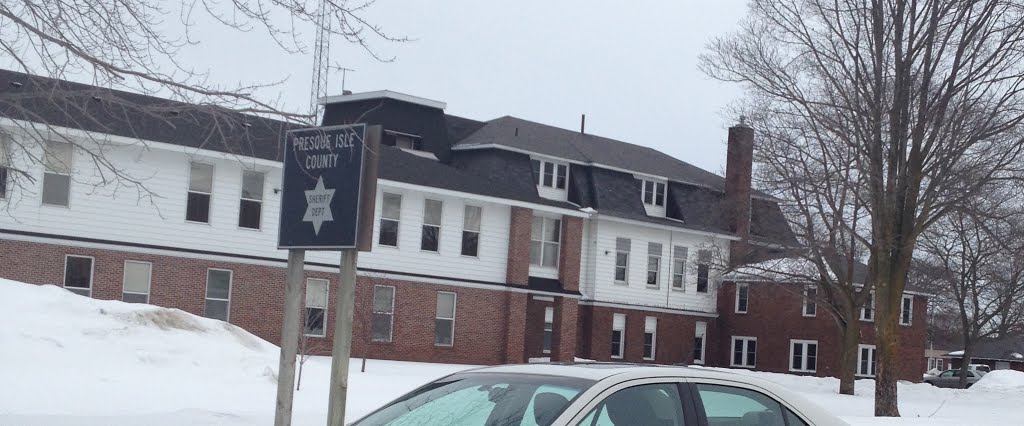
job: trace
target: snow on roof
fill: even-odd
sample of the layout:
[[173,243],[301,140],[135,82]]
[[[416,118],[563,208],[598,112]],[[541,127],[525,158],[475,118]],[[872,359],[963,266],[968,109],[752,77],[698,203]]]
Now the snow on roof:
[[1013,352],[1012,354],[1011,352],[1011,356],[1016,359],[1024,359],[1024,355],[1020,354],[1022,353]]
[[948,353],[948,355],[953,356],[962,356],[964,355],[964,351],[962,350],[958,350],[960,351],[953,351]]
[[817,267],[807,259],[801,258],[779,258],[746,265],[737,268],[724,275],[725,280],[736,280],[741,281],[746,280],[780,282],[804,282],[809,281],[809,277],[814,277],[818,275]]

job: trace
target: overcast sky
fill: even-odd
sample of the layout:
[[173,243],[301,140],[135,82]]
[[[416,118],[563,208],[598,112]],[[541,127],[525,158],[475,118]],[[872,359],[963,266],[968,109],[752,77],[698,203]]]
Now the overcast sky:
[[[461,0],[430,1],[378,0],[366,17],[392,34],[416,39],[402,44],[373,41],[380,55],[396,57],[392,63],[379,63],[356,46],[334,39],[330,59],[356,71],[348,75],[347,88],[356,92],[388,89],[448,103],[447,113],[482,121],[508,115],[578,131],[581,114],[587,114],[586,132],[652,147],[718,174],[724,169],[726,130],[737,119],[724,113],[724,107],[739,96],[739,87],[710,80],[697,69],[697,58],[711,37],[733,31],[746,10],[746,0],[631,1],[543,0],[499,1]],[[312,60],[310,54],[289,56],[266,46],[266,37],[234,32],[215,26],[198,34],[201,45],[180,55],[185,62],[209,71],[211,80],[233,85],[240,81],[268,82],[288,78],[268,94],[301,111],[308,105]],[[341,73],[331,73],[328,94],[341,94]]]

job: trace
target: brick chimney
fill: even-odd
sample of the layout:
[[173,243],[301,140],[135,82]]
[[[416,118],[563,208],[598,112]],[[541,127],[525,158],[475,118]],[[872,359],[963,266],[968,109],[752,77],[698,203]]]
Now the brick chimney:
[[730,257],[731,263],[736,264],[740,263],[747,253],[748,245],[747,240],[750,235],[750,228],[752,180],[752,168],[754,137],[754,130],[746,124],[742,115],[739,123],[729,128],[728,139],[725,190],[723,201],[723,216],[727,229],[737,234],[742,240],[731,244],[732,248]]

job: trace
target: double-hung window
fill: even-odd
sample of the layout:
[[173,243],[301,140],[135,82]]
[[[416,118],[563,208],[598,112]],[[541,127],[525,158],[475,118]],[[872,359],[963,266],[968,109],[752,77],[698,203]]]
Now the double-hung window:
[[614,277],[614,282],[620,284],[626,284],[628,280],[628,269],[631,244],[631,240],[627,238],[616,238],[616,251]]
[[816,372],[817,347],[817,341],[809,340],[791,340],[791,354],[790,371],[799,372]]
[[735,312],[738,313],[748,313],[749,289],[749,284],[745,283],[736,283],[736,289]]
[[91,289],[94,273],[94,258],[86,256],[67,255],[65,258],[65,267],[63,283],[65,289],[77,294],[88,297],[91,295]]
[[686,262],[688,253],[688,247],[676,246],[673,248],[672,277],[672,290],[678,290],[685,291]]
[[376,342],[391,342],[393,338],[393,333],[395,297],[395,286],[375,285],[373,294],[372,331],[372,340]]
[[462,238],[461,255],[466,256],[477,257],[479,252],[480,230],[482,214],[482,207],[476,206],[466,205],[464,209],[464,224]]
[[454,328],[456,308],[456,294],[451,292],[438,292],[437,299],[437,305],[435,321],[435,346],[453,346],[454,334]]
[[252,171],[242,171],[242,190],[239,211],[239,219],[238,226],[242,228],[253,229],[261,229],[262,206],[264,189],[264,173]]
[[626,320],[625,314],[613,314],[612,332],[611,341],[611,358],[622,358],[624,353],[625,324]]
[[532,166],[535,183],[539,186],[562,190],[566,189],[568,172],[568,166],[563,163],[558,163],[544,160],[532,159]]
[[532,222],[530,256],[530,261],[531,265],[544,267],[557,268],[558,264],[560,240],[560,220],[534,216]]
[[122,301],[133,303],[149,303],[149,297],[151,286],[151,280],[152,264],[149,262],[135,261],[127,260],[124,265]]
[[440,241],[442,213],[442,202],[437,200],[429,199],[425,199],[424,206],[424,218],[422,227],[421,246],[421,251],[438,252]]
[[42,204],[47,205],[69,207],[73,149],[73,145],[66,143],[49,141],[45,145],[44,160],[45,170],[43,182]]
[[662,244],[650,242],[648,246],[648,257],[646,277],[646,283],[649,288],[660,288],[660,276],[662,253]]
[[706,340],[707,323],[703,321],[696,321],[693,353],[693,364],[704,364]]
[[190,222],[205,223],[210,223],[211,202],[213,185],[214,165],[193,162],[190,165],[190,172],[186,212],[186,220]]
[[643,184],[643,203],[651,206],[664,207],[665,203],[666,184],[662,182],[658,182],[649,180],[642,180]]
[[710,268],[710,263],[712,259],[712,254],[710,250],[700,250],[698,253],[697,282],[697,286],[696,291],[702,293],[707,293],[708,291]]
[[206,296],[204,312],[204,316],[225,321],[229,321],[231,288],[233,272],[231,270],[215,269],[211,268],[207,270],[207,279]]
[[401,195],[388,193],[384,192],[382,196],[382,203],[381,216],[379,228],[378,244],[382,246],[398,247],[399,227],[401,215],[401,209],[402,199]]
[[757,341],[756,337],[732,336],[732,366],[737,367],[754,368],[756,365],[756,347]]
[[329,281],[325,279],[313,278],[308,278],[306,282],[305,322],[304,331],[305,335],[313,337],[322,337],[326,336],[326,331],[328,304]]
[[858,352],[857,375],[867,377],[874,377],[876,373],[876,347],[873,345],[858,345]]
[[901,301],[901,306],[900,325],[911,325],[912,321],[913,305],[913,295],[903,295]]
[[550,353],[552,348],[553,326],[553,307],[545,307],[544,314],[543,343],[543,348],[542,346],[543,353]]
[[802,302],[802,315],[805,317],[812,317],[816,316],[816,310],[817,288],[813,285],[804,286]]
[[870,291],[864,304],[861,310],[860,319],[863,321],[874,321],[875,299],[874,292]]
[[643,350],[643,358],[646,360],[654,360],[656,356],[657,326],[657,317],[649,317],[645,317],[645,326]]
[[12,163],[11,158],[11,149],[8,145],[8,138],[5,134],[0,134],[0,199],[7,199],[8,197],[10,174],[10,167]]

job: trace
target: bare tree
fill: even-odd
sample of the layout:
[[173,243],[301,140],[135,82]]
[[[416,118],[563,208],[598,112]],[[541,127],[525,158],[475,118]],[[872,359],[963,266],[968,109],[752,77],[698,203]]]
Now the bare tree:
[[1020,214],[1011,212],[1000,215],[991,214],[979,217],[977,206],[990,207],[991,198],[974,204],[974,211],[959,211],[949,214],[924,233],[920,241],[921,257],[918,274],[937,284],[939,299],[945,302],[944,310],[953,313],[958,320],[963,351],[959,387],[966,387],[966,374],[975,345],[981,340],[993,336],[1005,337],[1004,333],[1014,325],[1020,324],[1024,317],[1020,301],[1024,296],[1024,245],[1018,243]]
[[[869,282],[874,284],[877,306],[878,363],[875,410],[877,416],[899,416],[896,384],[901,366],[899,321],[900,305],[917,240],[923,231],[969,197],[998,180],[1016,177],[1022,148],[1020,126],[1024,113],[1024,4],[1001,0],[753,0],[739,31],[713,40],[701,61],[702,70],[717,80],[743,83],[751,98],[757,100],[763,115],[794,117],[816,134],[807,144],[834,144],[848,150],[854,174],[849,176],[859,205],[865,206],[869,235],[853,234],[868,250]],[[811,145],[796,145],[797,149],[814,150]]]
[[[11,121],[0,129],[0,165],[14,189],[32,187],[32,169],[48,160],[61,158],[46,141],[67,143],[91,161],[91,177],[74,176],[94,186],[136,190],[141,198],[159,197],[145,186],[149,175],[129,171],[110,159],[110,147],[127,143],[106,137],[112,133],[144,148],[153,133],[180,132],[182,128],[200,128],[192,142],[196,148],[210,148],[245,157],[259,150],[252,143],[280,136],[283,123],[254,117],[276,118],[288,123],[312,124],[316,116],[310,112],[290,110],[266,93],[282,81],[218,83],[231,80],[181,58],[183,53],[202,45],[201,34],[243,34],[264,48],[263,55],[278,55],[282,60],[308,51],[319,33],[362,47],[370,56],[386,62],[392,59],[378,54],[372,46],[372,41],[403,41],[366,20],[365,15],[373,0],[228,0],[224,2],[141,0],[94,0],[85,2],[65,0],[15,0],[0,2],[0,57],[23,74],[0,90],[0,115]],[[142,127],[142,120],[156,125]],[[67,81],[89,82],[88,86]]]

